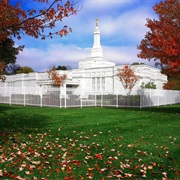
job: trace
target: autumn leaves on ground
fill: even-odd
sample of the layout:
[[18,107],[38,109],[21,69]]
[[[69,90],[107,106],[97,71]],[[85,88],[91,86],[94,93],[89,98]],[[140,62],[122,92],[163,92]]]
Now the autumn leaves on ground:
[[180,118],[179,113],[180,105],[175,105],[171,106],[143,109],[126,109],[104,108],[72,108],[68,109],[50,108],[29,107],[0,105],[0,179],[59,179],[69,179],[98,179],[102,180],[109,179],[140,179],[144,178],[149,179],[176,179],[180,178],[178,145],[180,135],[178,126]]

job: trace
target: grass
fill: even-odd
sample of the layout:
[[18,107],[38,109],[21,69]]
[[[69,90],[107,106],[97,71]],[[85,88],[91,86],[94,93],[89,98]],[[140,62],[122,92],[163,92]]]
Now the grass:
[[144,178],[149,179],[179,179],[180,170],[179,167],[179,141],[180,133],[179,129],[180,111],[180,105],[176,105],[164,107],[137,109],[94,108],[73,108],[67,109],[31,107],[0,105],[0,179],[56,179],[61,180],[65,179],[69,180],[74,179],[98,179],[102,180],[109,179],[119,179],[123,178],[134,179],[140,179]]

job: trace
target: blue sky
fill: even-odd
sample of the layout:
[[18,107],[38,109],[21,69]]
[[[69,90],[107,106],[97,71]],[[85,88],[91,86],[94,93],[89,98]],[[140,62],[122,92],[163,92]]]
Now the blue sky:
[[20,40],[15,42],[18,45],[25,45],[25,49],[17,57],[17,63],[23,66],[27,66],[31,67],[36,71],[45,71],[56,65],[68,65],[74,68],[78,68],[78,61],[90,57],[90,50],[93,44],[93,33],[95,26],[95,22],[96,18],[99,18],[99,26],[101,33],[101,45],[103,49],[105,57],[112,61],[116,62],[117,65],[124,64],[130,64],[134,62],[143,62],[149,65],[154,65],[154,61],[150,62],[136,57],[138,52],[137,47],[138,46],[148,30],[145,25],[147,17],[148,18],[152,19],[157,17],[152,8],[156,4],[160,2],[160,0],[79,0],[78,4],[80,8],[82,5],[82,10],[75,15],[69,17],[63,20],[62,23],[58,23],[55,29],[61,29],[65,25],[67,25],[73,29],[73,32],[62,38],[56,36],[52,39],[47,39],[44,41],[25,36]]

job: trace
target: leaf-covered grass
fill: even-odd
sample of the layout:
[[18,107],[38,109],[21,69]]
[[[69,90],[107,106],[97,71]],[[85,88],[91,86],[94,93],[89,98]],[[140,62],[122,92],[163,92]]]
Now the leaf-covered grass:
[[119,179],[123,178],[136,179],[146,178],[147,179],[180,179],[179,158],[179,141],[180,133],[179,129],[180,113],[180,105],[176,105],[164,107],[141,109],[92,108],[72,108],[66,109],[14,106],[4,105],[0,105],[0,179],[56,179],[60,180],[67,179],[98,179],[102,180],[107,179]]

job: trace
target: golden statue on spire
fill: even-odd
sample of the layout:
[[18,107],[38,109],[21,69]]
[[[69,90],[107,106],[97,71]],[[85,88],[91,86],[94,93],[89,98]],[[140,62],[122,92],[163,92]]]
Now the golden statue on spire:
[[96,18],[96,26],[98,26],[98,20],[100,19]]

